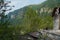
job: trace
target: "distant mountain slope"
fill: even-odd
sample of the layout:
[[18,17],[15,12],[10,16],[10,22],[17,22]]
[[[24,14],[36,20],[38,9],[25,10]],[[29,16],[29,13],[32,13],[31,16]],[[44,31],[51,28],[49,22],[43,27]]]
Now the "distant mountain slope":
[[[40,13],[40,14],[44,12],[45,13],[47,13],[51,15],[52,9],[55,7],[60,6],[60,0],[48,0],[40,4],[36,5],[32,5],[26,6],[22,8],[9,13],[8,16],[8,17],[10,20],[12,24],[20,24],[22,20],[23,16],[26,11],[27,8],[30,7],[35,10],[36,10],[36,12]],[[48,14],[43,14],[46,16]]]
[[28,6],[25,7],[20,9],[19,9],[9,13],[7,16],[11,23],[12,24],[17,25],[19,23],[20,24],[21,23],[21,19],[22,19],[25,12]]

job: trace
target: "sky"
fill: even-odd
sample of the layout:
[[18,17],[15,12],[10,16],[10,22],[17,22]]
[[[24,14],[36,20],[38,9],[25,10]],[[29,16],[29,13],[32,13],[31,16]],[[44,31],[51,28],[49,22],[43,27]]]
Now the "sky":
[[13,11],[17,9],[21,8],[25,6],[35,4],[39,4],[45,1],[46,0],[7,0],[5,1],[10,1],[12,2],[8,5],[14,6],[12,5],[16,6],[12,8],[14,9],[10,10]]

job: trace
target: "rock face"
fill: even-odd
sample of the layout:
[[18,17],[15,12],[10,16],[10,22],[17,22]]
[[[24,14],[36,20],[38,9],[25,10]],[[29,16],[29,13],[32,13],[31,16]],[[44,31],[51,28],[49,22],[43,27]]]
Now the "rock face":
[[54,14],[53,19],[53,30],[59,30],[59,21],[60,15],[59,11],[60,13],[59,8],[55,8],[57,9],[53,9],[57,11],[54,11],[53,16]]
[[43,29],[42,34],[45,34],[42,36],[46,35],[47,37],[44,38],[47,40],[60,40],[60,30],[44,30]]
[[59,30],[60,28],[60,13],[59,15]]
[[53,27],[54,25],[53,30],[59,30],[59,14],[58,16],[53,18],[53,22],[54,24]]

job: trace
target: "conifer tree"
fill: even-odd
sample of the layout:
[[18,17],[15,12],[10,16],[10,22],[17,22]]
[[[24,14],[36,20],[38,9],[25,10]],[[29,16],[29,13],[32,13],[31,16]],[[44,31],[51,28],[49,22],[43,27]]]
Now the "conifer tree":
[[[12,36],[13,38],[13,31],[11,27],[8,27],[9,23],[10,25],[8,18],[7,20],[7,15],[5,15],[5,12],[9,11],[10,10],[11,10],[11,6],[6,4],[10,3],[10,0],[9,2],[5,2],[5,0],[0,0],[0,40],[13,40]],[[10,7],[10,9],[8,9],[6,8]]]

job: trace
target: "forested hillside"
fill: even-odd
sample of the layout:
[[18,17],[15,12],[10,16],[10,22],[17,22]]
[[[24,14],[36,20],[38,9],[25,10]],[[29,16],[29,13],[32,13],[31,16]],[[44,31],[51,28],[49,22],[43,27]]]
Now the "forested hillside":
[[[47,34],[45,33],[40,31],[40,29],[47,30],[53,29],[53,19],[51,15],[54,7],[60,7],[60,0],[47,0],[40,4],[34,5],[36,4],[27,6],[24,7],[9,13],[6,15],[5,14],[6,12],[11,10],[14,8],[10,8],[14,6],[11,6],[8,4],[12,2],[8,1],[8,2],[4,0],[0,0],[0,40],[34,40],[39,39],[39,40],[42,39],[46,40],[44,39],[50,40],[52,38],[50,35],[51,38],[47,38]],[[43,36],[42,32],[43,33],[45,34]],[[30,34],[31,32],[32,36]],[[55,35],[54,33],[53,35]],[[14,1],[15,1],[16,0],[14,0]],[[25,34],[25,35],[24,36],[24,34]],[[37,37],[36,38],[36,36],[37,36]],[[48,37],[49,37],[50,36],[48,36]],[[57,37],[57,36],[56,35],[56,37]],[[32,38],[33,39],[31,39],[31,38]]]
[[[53,27],[53,22],[51,14],[53,10],[53,8],[58,6],[59,8],[60,4],[59,6],[60,2],[60,0],[46,0],[46,1],[40,4],[36,5],[32,5],[26,6],[22,8],[9,13],[8,16],[9,20],[10,18],[11,26],[15,27],[19,27],[18,28],[20,31],[22,34],[24,32],[25,33],[33,31],[38,31],[36,30],[43,29],[47,29],[45,28],[50,29],[54,28]],[[19,29],[19,28],[20,28],[21,29]],[[33,29],[34,29],[35,30],[33,30]],[[22,31],[23,32],[21,32],[21,31]]]

